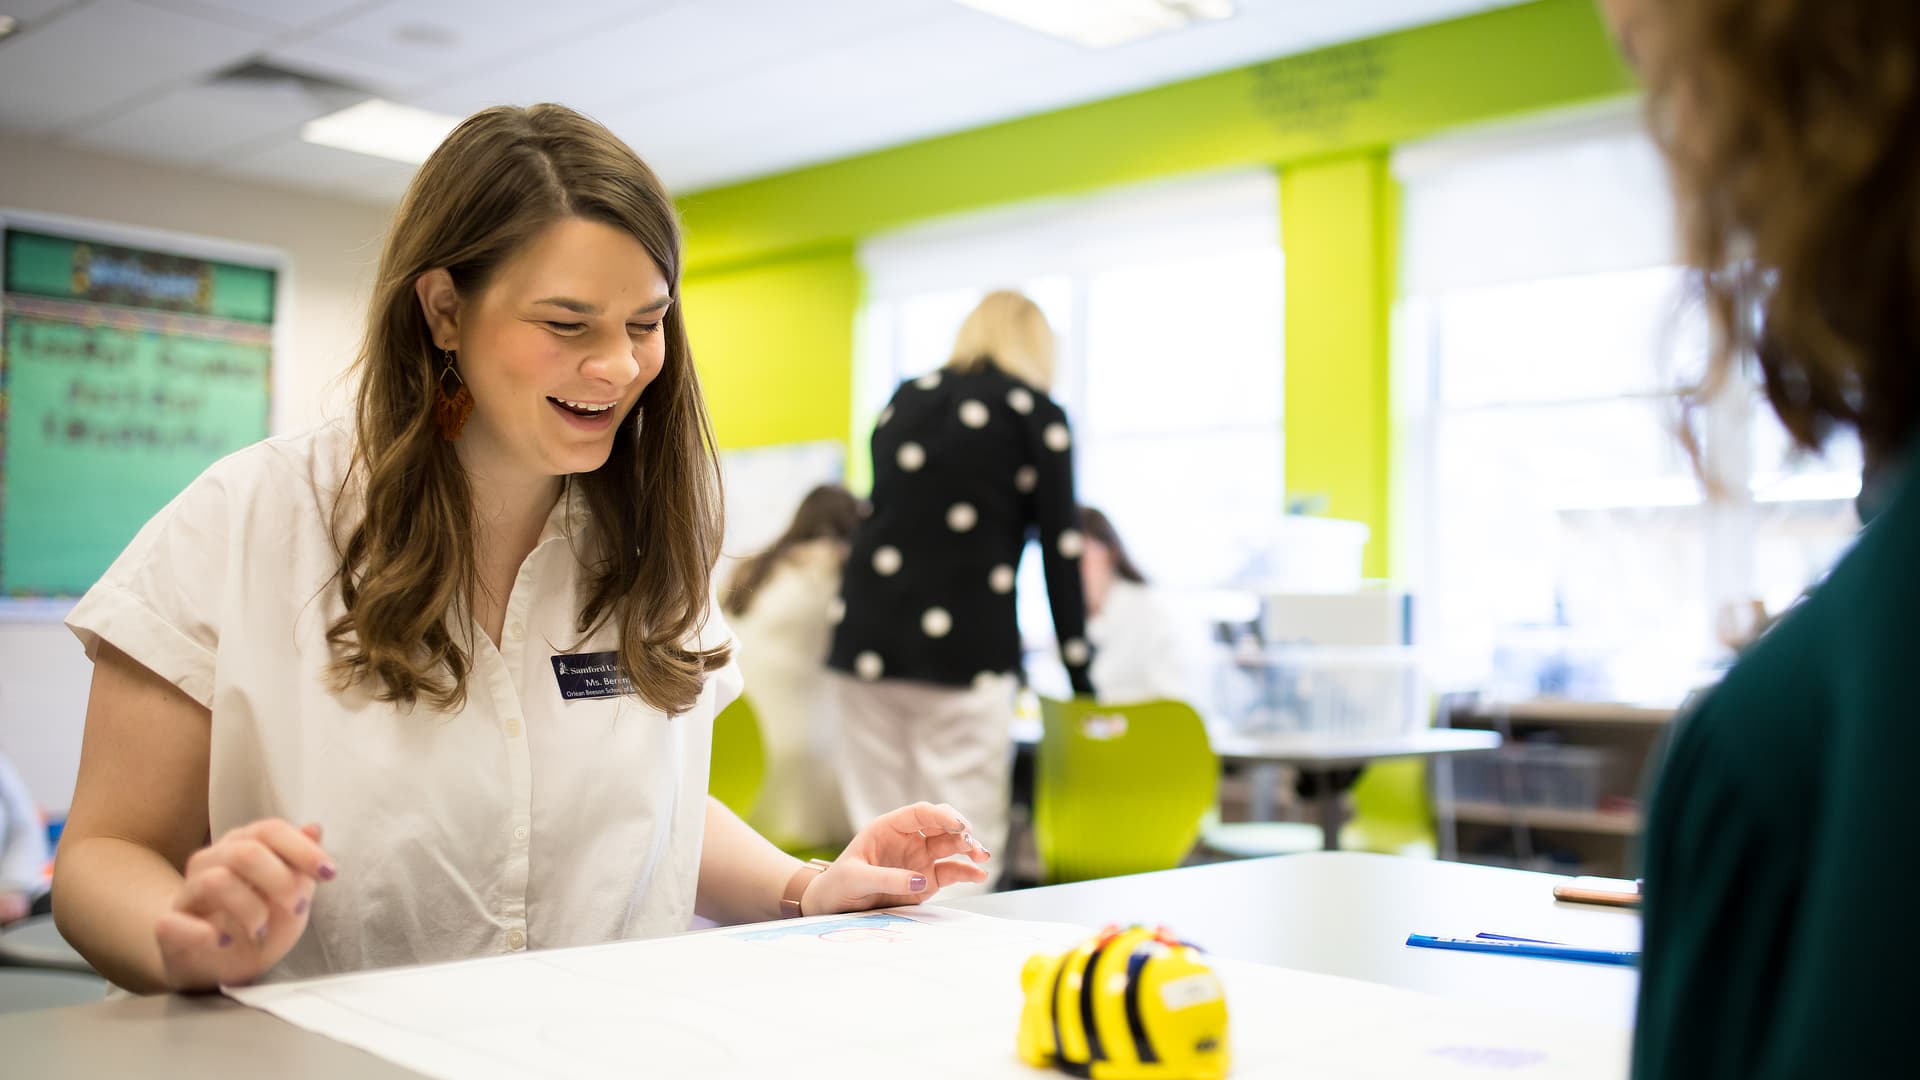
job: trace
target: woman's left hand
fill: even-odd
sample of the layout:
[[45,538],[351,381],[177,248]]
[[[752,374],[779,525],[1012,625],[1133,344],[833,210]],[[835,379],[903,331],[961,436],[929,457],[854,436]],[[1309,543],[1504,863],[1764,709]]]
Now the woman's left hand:
[[802,915],[815,915],[919,904],[935,896],[940,888],[962,882],[985,882],[988,873],[977,864],[986,862],[992,855],[974,839],[968,821],[950,805],[921,802],[892,811],[866,824],[830,868],[815,876],[805,889],[801,904]]

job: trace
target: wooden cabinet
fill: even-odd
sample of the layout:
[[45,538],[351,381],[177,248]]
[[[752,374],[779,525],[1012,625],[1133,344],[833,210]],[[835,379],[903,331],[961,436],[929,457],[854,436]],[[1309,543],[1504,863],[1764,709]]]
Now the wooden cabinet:
[[1650,765],[1662,755],[1675,710],[1619,704],[1545,700],[1506,703],[1444,698],[1436,721],[1443,726],[1498,731],[1505,741],[1500,751],[1434,761],[1431,775],[1441,858],[1562,873],[1634,876]]

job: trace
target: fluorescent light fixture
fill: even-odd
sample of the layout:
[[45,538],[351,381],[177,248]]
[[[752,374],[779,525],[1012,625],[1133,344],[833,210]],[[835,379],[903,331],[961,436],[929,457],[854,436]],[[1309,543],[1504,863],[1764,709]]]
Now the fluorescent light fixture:
[[959,4],[1092,49],[1106,48],[1177,29],[1197,20],[1218,21],[1233,15],[1232,0],[954,0]]
[[301,129],[301,138],[307,142],[413,164],[423,163],[460,121],[459,117],[449,116],[374,98],[308,122]]

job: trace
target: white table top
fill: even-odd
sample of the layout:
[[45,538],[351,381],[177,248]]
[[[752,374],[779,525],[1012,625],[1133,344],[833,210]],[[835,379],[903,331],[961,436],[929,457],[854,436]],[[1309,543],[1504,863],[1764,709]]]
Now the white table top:
[[1498,749],[1502,740],[1498,732],[1446,729],[1420,729],[1395,735],[1355,736],[1332,734],[1213,734],[1209,741],[1221,759],[1331,768],[1362,765],[1373,760],[1401,757],[1427,756]]
[[992,915],[1093,925],[1115,922],[1165,923],[1186,938],[1222,955],[1308,971],[1338,975],[1503,1007],[1533,1010],[1605,1024],[1631,1025],[1637,986],[1637,970],[1583,963],[1412,948],[1404,944],[1409,931],[1468,937],[1487,932],[1618,949],[1639,948],[1640,918],[1634,911],[1555,901],[1550,890],[1565,877],[1458,863],[1346,852],[1320,852],[1234,862],[971,898],[953,906]]
[[[1209,730],[1209,742],[1221,759],[1332,768],[1363,765],[1370,761],[1398,757],[1426,756],[1497,749],[1501,744],[1501,737],[1497,732],[1464,729],[1424,728],[1391,735],[1354,735],[1308,733],[1243,734]],[[1012,729],[1014,742],[1027,746],[1037,746],[1042,737],[1042,726],[1037,719],[1015,718]]]
[[[1638,944],[1638,916],[1615,910],[1557,903],[1550,897],[1554,876],[1465,865],[1347,853],[1317,853],[1199,867],[955,901],[954,907],[1007,917],[1101,925],[1108,922],[1166,923],[1187,938],[1224,956],[1358,978],[1460,999],[1622,1025],[1630,1022],[1637,977],[1633,970],[1567,962],[1413,949],[1403,944],[1409,930],[1468,936],[1480,930],[1620,948]],[[416,1074],[219,996],[130,998],[85,1006],[0,1015],[0,1046],[5,1046],[10,1076],[129,1075],[188,1078],[268,1072],[281,1077],[347,1076],[399,1080]]]

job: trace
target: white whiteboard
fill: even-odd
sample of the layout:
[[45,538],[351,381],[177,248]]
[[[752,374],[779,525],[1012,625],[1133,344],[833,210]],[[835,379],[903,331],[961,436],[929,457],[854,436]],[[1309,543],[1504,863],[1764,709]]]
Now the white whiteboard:
[[726,451],[720,454],[725,500],[726,524],[723,551],[728,558],[746,558],[771,545],[786,528],[803,497],[813,488],[824,483],[845,483],[847,449],[843,442],[817,441]]

